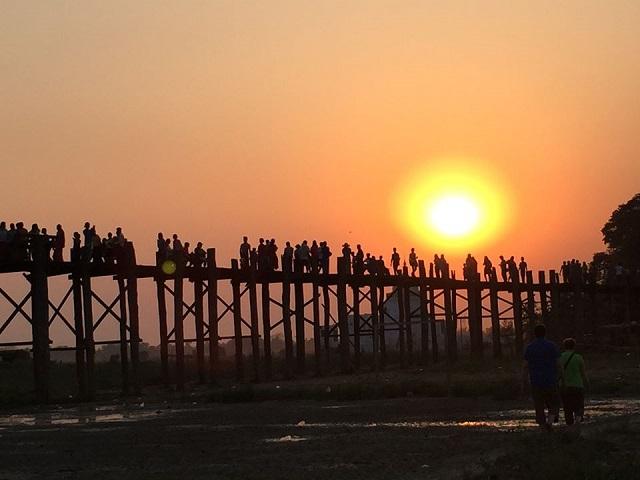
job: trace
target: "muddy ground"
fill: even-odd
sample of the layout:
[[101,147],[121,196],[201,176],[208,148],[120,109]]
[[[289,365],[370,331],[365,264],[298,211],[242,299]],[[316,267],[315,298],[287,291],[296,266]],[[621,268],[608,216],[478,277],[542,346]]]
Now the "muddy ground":
[[533,423],[527,400],[498,401],[489,399],[434,398],[416,397],[345,402],[317,400],[298,400],[224,404],[194,397],[195,401],[147,400],[124,404],[119,401],[80,406],[60,406],[44,409],[16,410],[0,414],[0,480],[29,479],[232,479],[471,479],[590,478],[640,478],[637,450],[640,428],[638,421],[640,400],[603,398],[591,400],[581,438],[560,427],[551,434],[541,433]]

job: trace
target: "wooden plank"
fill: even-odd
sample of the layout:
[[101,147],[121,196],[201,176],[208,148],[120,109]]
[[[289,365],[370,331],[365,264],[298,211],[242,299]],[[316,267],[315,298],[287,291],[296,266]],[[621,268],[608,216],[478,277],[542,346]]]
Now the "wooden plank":
[[207,298],[209,349],[209,381],[214,384],[217,380],[217,367],[219,352],[218,310],[218,291],[217,276],[216,253],[214,247],[207,249],[207,269],[206,273],[207,279]]
[[260,350],[259,327],[257,296],[256,273],[254,268],[250,270],[248,285],[249,291],[250,321],[251,328],[250,329],[251,336],[252,354],[253,381],[258,382],[260,379]]
[[453,283],[445,270],[443,278],[443,289],[445,318],[445,348],[448,362],[454,362],[457,358],[457,342],[456,333],[457,327],[455,318],[452,309],[452,295],[455,291],[452,292],[452,287]]
[[329,288],[327,283],[322,283],[323,309],[323,325],[324,347],[324,357],[325,371],[329,371],[331,358],[330,349],[330,339],[331,317],[331,306],[330,301]]
[[527,327],[528,341],[533,340],[534,336],[534,330],[536,322],[535,299],[533,273],[532,271],[527,271],[526,274],[527,303],[527,312],[528,322]]
[[385,292],[385,288],[384,283],[381,278],[376,276],[378,281],[378,285],[379,291],[378,299],[379,319],[380,325],[379,329],[380,365],[384,367],[387,362],[387,355],[386,340],[385,327],[386,317],[384,311]]
[[289,271],[283,272],[282,295],[282,304],[283,326],[285,346],[285,378],[290,379],[292,376],[294,359],[293,358],[293,341],[291,319],[291,310],[290,305],[291,299],[290,276]]
[[162,382],[165,386],[169,384],[169,362],[168,339],[167,312],[165,289],[165,280],[161,277],[162,273],[159,268],[158,276],[155,281],[156,285],[156,293],[158,308],[159,331],[160,341],[160,349],[161,371]]
[[420,324],[421,338],[420,361],[421,365],[427,365],[429,362],[429,346],[428,342],[429,328],[428,299],[428,292],[426,270],[424,260],[419,260],[419,284],[420,306]]
[[490,307],[491,313],[492,335],[492,349],[494,358],[502,358],[501,334],[500,313],[499,309],[497,280],[495,275],[492,275],[489,282],[490,294]]
[[196,354],[198,378],[198,382],[201,384],[205,383],[206,379],[205,354],[204,321],[204,285],[202,279],[196,278],[193,283],[194,287],[194,312],[195,322],[196,344]]
[[136,257],[132,242],[127,242],[127,256],[128,262],[127,295],[129,311],[130,333],[131,383],[133,387],[133,391],[136,395],[140,393],[140,385],[139,372],[140,358],[139,349],[140,341],[138,293],[136,270]]
[[33,238],[31,243],[33,263],[30,280],[31,286],[32,313],[31,317],[34,375],[36,398],[39,403],[47,403],[49,399],[49,365],[50,361],[49,340],[49,307],[47,271],[48,257],[44,242],[46,238]]
[[[411,295],[411,288],[407,280],[404,286],[403,291],[405,326],[407,361],[409,365],[413,365],[414,361],[414,348],[412,323]],[[408,274],[404,277],[408,278]]]
[[237,259],[231,259],[232,274],[232,278],[231,282],[232,286],[232,297],[234,328],[235,363],[236,371],[236,380],[240,382],[244,380],[244,360],[243,349],[242,326],[241,300],[240,285],[240,273]]
[[374,275],[369,275],[369,291],[371,311],[371,322],[373,333],[372,345],[373,355],[374,371],[377,372],[380,370],[380,310],[379,310],[377,277]]
[[[435,290],[431,284],[429,284],[428,293],[429,291],[429,312],[431,327],[431,348],[433,363],[438,362],[439,358],[438,337],[436,327],[436,295]],[[431,279],[434,276],[430,274]]]
[[268,281],[263,281],[261,285],[261,296],[263,332],[263,342],[264,358],[263,363],[264,367],[265,377],[269,381],[272,377],[272,363],[271,340],[271,328],[270,305],[270,285]]
[[82,287],[80,275],[77,271],[72,274],[72,284],[73,306],[74,319],[75,339],[75,350],[76,374],[79,396],[82,400],[86,400],[87,392],[86,371],[84,349],[84,331],[82,305],[83,301],[82,294]]
[[337,289],[339,344],[341,362],[340,363],[342,373],[348,373],[350,369],[349,360],[349,332],[347,311],[348,311],[346,294],[347,280],[347,260],[343,257],[338,257],[338,280]]
[[512,293],[512,300],[514,320],[515,348],[515,352],[518,357],[521,357],[523,352],[523,327],[522,310],[521,287],[519,277],[511,281]]
[[122,390],[123,394],[129,394],[129,366],[128,364],[129,348],[127,336],[127,321],[128,317],[127,312],[127,295],[126,291],[125,280],[121,274],[117,276],[118,293],[119,313],[120,319],[119,324],[121,376]]
[[548,287],[545,278],[545,271],[538,271],[538,276],[539,292],[541,311],[542,321],[545,325],[549,323],[549,309],[547,291]]
[[174,345],[176,360],[176,385],[178,391],[184,391],[185,385],[185,368],[184,345],[184,316],[183,307],[184,303],[183,294],[185,261],[182,255],[178,254],[175,259],[176,269],[174,276],[174,290],[173,294],[174,304],[174,333],[175,341]]
[[361,352],[360,323],[360,292],[359,285],[352,285],[353,307],[353,327],[354,349],[354,367],[356,370],[360,368]]
[[314,369],[316,375],[321,375],[322,371],[322,334],[320,320],[319,285],[318,287],[317,273],[314,277],[314,280],[312,284],[312,304],[313,326],[314,350]]
[[90,267],[88,263],[83,264],[82,277],[83,314],[84,321],[86,370],[87,374],[87,399],[91,401],[95,399],[96,386],[95,383],[95,347],[93,331],[93,316],[91,286],[91,278],[89,270]]
[[296,365],[296,372],[300,374],[305,373],[305,356],[306,358],[305,340],[304,293],[304,288],[302,278],[303,266],[299,261],[295,261],[294,266],[294,289],[295,309]]

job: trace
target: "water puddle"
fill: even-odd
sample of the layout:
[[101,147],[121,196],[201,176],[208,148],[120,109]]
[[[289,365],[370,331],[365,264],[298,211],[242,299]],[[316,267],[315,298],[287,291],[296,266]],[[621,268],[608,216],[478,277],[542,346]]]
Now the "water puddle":
[[129,422],[158,417],[159,413],[156,411],[145,411],[137,410],[116,412],[116,407],[111,406],[107,407],[98,407],[91,411],[87,411],[82,409],[70,409],[53,412],[48,412],[26,415],[6,415],[0,416],[0,429],[19,426],[64,426],[98,424],[117,422]]

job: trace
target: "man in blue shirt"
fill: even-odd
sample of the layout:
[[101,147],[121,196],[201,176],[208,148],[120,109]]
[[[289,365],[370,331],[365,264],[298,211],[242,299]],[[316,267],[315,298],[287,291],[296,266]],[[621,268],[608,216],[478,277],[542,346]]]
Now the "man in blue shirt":
[[[560,353],[558,347],[552,342],[545,339],[546,330],[544,325],[537,325],[534,330],[535,339],[527,346],[524,357],[524,376],[528,375],[531,386],[531,391],[535,409],[537,424],[550,431],[552,423],[558,421],[559,409],[558,375],[562,373],[562,369],[558,367]],[[545,414],[545,407],[548,411],[548,415]]]

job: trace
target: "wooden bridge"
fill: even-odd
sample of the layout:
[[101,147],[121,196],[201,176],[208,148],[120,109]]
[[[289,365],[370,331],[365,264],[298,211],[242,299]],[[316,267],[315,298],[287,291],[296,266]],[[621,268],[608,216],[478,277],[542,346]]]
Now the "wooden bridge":
[[[470,280],[433,277],[433,270],[420,261],[417,276],[410,276],[405,268],[402,275],[352,274],[349,259],[337,258],[337,273],[303,272],[300,264],[291,272],[272,271],[261,273],[252,268],[240,269],[237,260],[232,260],[230,268],[217,267],[215,249],[207,249],[206,266],[188,268],[184,259],[178,259],[169,275],[161,266],[138,265],[133,245],[129,241],[117,264],[94,264],[87,261],[50,262],[44,239],[34,238],[31,247],[33,261],[0,265],[0,274],[22,272],[30,288],[21,300],[14,299],[0,286],[0,293],[13,310],[0,326],[0,347],[32,347],[37,400],[48,402],[50,351],[74,350],[78,392],[81,398],[94,399],[96,388],[95,358],[97,345],[119,344],[123,393],[140,391],[140,351],[138,281],[150,280],[156,283],[157,310],[162,378],[166,385],[173,381],[179,391],[185,389],[185,343],[195,344],[195,361],[199,382],[215,382],[221,374],[221,342],[232,341],[236,380],[260,381],[278,376],[289,378],[312,371],[317,376],[327,372],[333,360],[344,374],[364,368],[379,369],[393,359],[403,366],[455,360],[463,353],[479,359],[490,346],[492,356],[521,355],[535,323],[544,322],[553,336],[569,335],[582,339],[594,333],[605,317],[616,315],[629,323],[638,305],[638,287],[629,284],[613,286],[559,283],[555,271],[538,271],[536,280],[529,270],[525,282],[481,281],[479,275]],[[31,324],[31,339],[19,342],[2,342],[2,334],[20,315]],[[50,336],[50,326],[57,319],[75,336],[75,346],[60,348]],[[118,287],[114,300],[106,301],[92,287],[92,280],[101,277],[111,278]],[[118,321],[119,338],[95,341],[95,330],[108,316]],[[71,282],[61,300],[54,303],[49,295],[49,277],[65,276]],[[278,330],[284,336],[284,359],[282,371],[274,371],[272,336]],[[192,321],[196,338],[185,338],[185,325]],[[67,301],[72,303],[73,318],[67,318],[62,312]],[[185,296],[185,280],[192,284],[193,293]],[[307,340],[313,340],[313,354],[307,354]],[[167,295],[173,319],[168,317]],[[232,335],[221,335],[221,331],[233,331]]]

